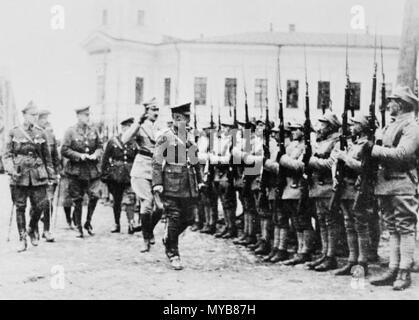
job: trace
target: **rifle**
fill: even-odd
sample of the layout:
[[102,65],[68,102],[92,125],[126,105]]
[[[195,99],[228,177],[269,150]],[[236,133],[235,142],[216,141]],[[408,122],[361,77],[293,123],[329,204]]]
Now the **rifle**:
[[[334,189],[334,192],[329,205],[329,209],[331,213],[335,214],[339,212],[340,205],[342,196],[345,189],[345,162],[342,160],[338,160],[336,170],[336,177],[337,183]],[[350,107],[351,94],[350,93],[350,84],[349,77],[347,74],[347,81],[345,89],[345,95],[344,108],[342,116],[342,132],[339,139],[340,141],[340,150],[345,151],[348,146],[347,140],[349,135],[348,128],[348,111]]]
[[15,206],[14,202],[12,202],[12,206],[10,216],[8,227],[7,240],[5,241],[10,242],[10,236],[11,230],[13,219]]
[[[286,155],[285,138],[284,118],[283,111],[283,104],[281,84],[280,71],[280,67],[279,54],[278,57],[278,74],[277,93],[277,97],[279,105],[278,115],[279,121],[279,139],[278,143],[279,151],[277,155],[276,161],[279,165],[281,158],[285,153]],[[286,175],[280,170],[278,177],[277,190],[277,195],[279,199],[281,199],[284,188],[286,185]]]
[[209,153],[211,152],[211,144],[214,138],[213,133],[215,126],[215,124],[213,118],[213,105],[211,104],[210,124],[210,131],[208,139],[207,153],[208,157],[205,164],[204,171],[204,180],[205,182],[209,182],[210,172],[211,165],[210,167]]
[[[414,81],[414,95],[415,93],[416,97],[418,97],[419,91],[419,85],[417,77]],[[418,119],[419,107],[418,103],[416,103],[415,108],[415,118]]]
[[381,39],[381,57],[382,77],[381,96],[381,106],[380,110],[381,114],[381,126],[383,129],[386,125],[386,113],[385,115],[386,109],[386,86],[385,79],[384,66],[383,53],[383,49],[382,36]]
[[306,49],[304,45],[305,74],[305,83],[306,87],[305,100],[305,113],[304,132],[305,150],[303,158],[304,167],[303,172],[301,184],[301,196],[298,203],[298,207],[297,212],[299,215],[304,214],[305,209],[308,207],[309,197],[309,190],[312,180],[312,171],[309,167],[309,162],[312,155],[311,138],[311,122],[310,118],[309,95],[309,87],[307,77]]
[[194,139],[196,144],[198,141],[198,137],[199,139],[198,135],[197,122],[196,105],[194,102]]
[[[361,162],[362,172],[360,176],[360,187],[355,199],[353,210],[359,210],[368,206],[369,201],[372,200],[373,194],[373,186],[375,182],[376,168],[376,163],[372,162],[371,151],[369,149],[369,153],[364,155]],[[374,63],[374,72],[372,82],[372,94],[371,103],[369,107],[369,119],[368,132],[367,136],[370,143],[375,144],[376,115],[375,117],[376,90],[377,86],[377,72],[376,49],[376,42],[375,40]]]

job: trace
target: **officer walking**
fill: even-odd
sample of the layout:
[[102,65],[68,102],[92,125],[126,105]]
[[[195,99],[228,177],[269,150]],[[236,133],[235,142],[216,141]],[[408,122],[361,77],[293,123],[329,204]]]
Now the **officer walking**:
[[[29,236],[33,246],[38,246],[38,240],[35,231],[42,213],[48,211],[47,187],[49,183],[53,181],[54,177],[51,155],[49,151],[47,137],[43,129],[37,125],[38,109],[31,101],[22,111],[24,120],[23,124],[13,128],[9,133],[5,153],[3,159],[6,172],[11,176],[10,182],[12,195],[12,200],[16,207],[16,217],[20,243],[18,249],[18,253],[27,250],[27,233]],[[29,198],[33,209],[30,220],[28,233],[26,230],[26,225],[25,212],[28,198]]]
[[[138,150],[137,144],[133,139],[124,144],[121,140],[121,134],[109,140],[106,146],[103,156],[101,168],[102,177],[100,178],[107,184],[109,191],[113,197],[113,209],[115,224],[115,228],[110,232],[115,233],[120,233],[120,218],[122,205],[124,205],[128,221],[128,233],[133,235],[135,228],[134,219],[134,215],[136,200],[135,194],[131,187],[131,179],[130,174],[133,162]],[[134,122],[134,118],[131,117],[120,122],[122,134],[128,130]]]
[[74,204],[74,214],[79,238],[83,238],[82,219],[82,207],[84,194],[87,193],[89,198],[88,204],[86,221],[83,228],[88,232],[89,235],[94,235],[91,223],[92,217],[99,197],[100,179],[100,172],[99,161],[103,152],[101,140],[97,128],[90,123],[90,106],[75,109],[78,121],[76,125],[71,127],[66,131],[61,151],[63,157],[69,160],[66,164],[65,168],[65,172],[69,179],[69,192]]
[[154,204],[152,192],[152,186],[151,182],[152,176],[152,159],[155,147],[157,135],[155,123],[158,118],[159,110],[156,99],[154,98],[144,103],[145,111],[139,121],[135,123],[122,135],[121,139],[122,143],[127,143],[134,138],[139,149],[134,161],[131,172],[131,185],[136,195],[139,199],[141,204],[140,209],[140,213],[143,237],[143,245],[141,252],[148,252],[151,245],[155,243],[153,231],[155,226],[160,219],[159,211],[153,211]]
[[390,234],[390,257],[389,270],[383,275],[371,280],[371,284],[378,286],[392,285],[394,290],[402,290],[408,288],[411,284],[410,272],[412,267],[415,247],[415,230],[417,221],[418,201],[417,193],[418,183],[418,176],[416,167],[419,145],[419,127],[415,120],[413,111],[418,102],[418,98],[413,94],[410,87],[397,87],[390,97],[387,107],[394,120],[383,129],[382,146],[374,145],[370,142],[364,144],[363,155],[370,153],[373,159],[378,160],[379,164],[375,194],[378,198],[386,226]]
[[191,103],[187,103],[172,107],[173,128],[170,128],[164,131],[157,141],[152,165],[153,169],[152,174],[152,179],[153,191],[162,195],[167,219],[167,231],[163,241],[166,248],[166,254],[170,261],[171,265],[174,270],[180,270],[183,268],[181,263],[178,246],[179,235],[190,225],[194,223],[194,215],[197,209],[197,203],[199,188],[203,187],[202,179],[200,174],[197,156],[197,148],[192,141],[187,141],[187,133],[186,128],[190,121],[190,109]]
[[[60,159],[57,147],[57,141],[51,125],[48,118],[50,111],[44,109],[39,111],[38,121],[37,122],[38,126],[44,130],[46,135],[49,148],[51,154],[51,158],[55,177],[57,178],[52,184],[48,185],[47,191],[47,195],[48,203],[47,211],[43,212],[41,220],[44,226],[43,231],[42,237],[48,242],[54,242],[54,239],[50,231],[51,218],[53,214],[53,201],[59,177],[60,171]],[[58,208],[54,209],[58,211]]]

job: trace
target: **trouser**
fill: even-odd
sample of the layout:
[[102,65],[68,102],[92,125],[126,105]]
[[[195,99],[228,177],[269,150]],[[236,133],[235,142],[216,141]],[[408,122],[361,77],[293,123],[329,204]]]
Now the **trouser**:
[[164,240],[166,248],[166,255],[170,258],[175,256],[179,256],[179,250],[178,246],[179,236],[187,227],[193,224],[194,220],[194,215],[197,209],[197,199],[185,198],[164,197],[164,203],[165,211],[167,219],[166,224],[166,230]]
[[222,206],[224,214],[224,218],[227,230],[232,232],[236,232],[236,210],[237,206],[236,191],[233,184],[230,183],[230,181],[218,181],[214,182],[216,193],[220,199]]
[[243,208],[244,218],[244,222],[243,233],[250,237],[256,237],[256,231],[257,215],[255,199],[252,193],[253,192],[251,189],[252,178],[246,178],[244,182],[244,186],[242,190],[241,199]]
[[[55,191],[57,187],[57,184],[47,185],[47,204],[45,210],[42,212],[40,220],[43,222],[43,232],[47,232],[50,231],[50,227],[51,219],[53,215],[54,208],[53,207],[53,202]],[[30,212],[30,216],[34,215],[33,214],[33,207],[31,206]],[[38,228],[38,226],[35,227]]]
[[143,178],[135,177],[131,177],[131,184],[132,188],[140,201],[140,213],[142,229],[142,232],[144,240],[148,240],[153,237],[154,229],[161,217],[161,212],[153,211],[154,205],[154,199],[152,193],[152,189],[151,180]]
[[390,234],[390,262],[389,267],[393,268],[410,269],[413,263],[414,252],[415,248],[415,235],[417,219],[418,201],[417,197],[412,195],[397,195],[393,196],[379,196],[379,205],[382,211],[386,227]]
[[110,193],[112,194],[114,202],[113,203],[113,209],[115,224],[120,226],[120,220],[121,210],[124,209],[126,213],[128,222],[134,221],[134,215],[136,200],[135,194],[131,188],[129,184],[112,183],[108,183],[107,185]]
[[330,198],[316,198],[315,201],[316,209],[317,221],[319,225],[322,247],[322,254],[331,257],[335,257],[338,239],[338,234],[339,232],[337,215],[338,213],[333,213],[329,210],[329,206]]
[[25,214],[27,202],[28,197],[30,200],[31,206],[33,209],[30,215],[30,220],[29,227],[31,232],[36,229],[37,225],[42,213],[46,210],[48,206],[47,193],[47,186],[46,185],[42,186],[11,186],[12,199],[16,207],[16,219],[19,235],[21,239],[26,232],[26,221]]
[[362,210],[353,211],[354,200],[349,199],[347,200],[341,200],[340,208],[343,213],[344,217],[344,221],[346,232],[347,240],[349,251],[349,255],[348,262],[353,263],[367,263],[368,259],[370,239],[368,230],[369,214],[366,208]]
[[200,191],[200,198],[199,205],[202,206],[202,211],[203,215],[201,216],[202,222],[204,226],[211,227],[215,226],[217,222],[218,216],[218,210],[217,206],[218,196],[214,184],[210,184]]
[[380,218],[379,213],[378,204],[376,199],[374,199],[374,203],[370,206],[372,207],[367,208],[368,220],[368,224],[369,244],[370,242],[369,249],[369,255],[372,257],[377,257],[378,255],[378,250],[380,239],[381,232],[380,223]]
[[97,202],[99,198],[100,183],[100,179],[86,180],[82,180],[75,177],[69,177],[69,192],[74,204],[74,213],[75,223],[79,230],[81,229],[82,219],[82,210],[83,200],[84,194],[88,194],[89,201],[88,202],[88,207],[86,221],[86,225],[90,225],[94,211],[96,207]]

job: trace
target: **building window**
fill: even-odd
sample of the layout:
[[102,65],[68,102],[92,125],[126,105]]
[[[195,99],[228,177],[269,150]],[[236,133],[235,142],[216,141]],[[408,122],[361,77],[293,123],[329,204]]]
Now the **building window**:
[[351,104],[353,108],[353,110],[360,110],[360,101],[361,87],[361,83],[359,82],[352,82],[350,83],[351,97]]
[[328,81],[318,81],[318,91],[317,108],[319,109],[323,109],[323,107],[326,111],[329,107],[330,105],[330,82]]
[[143,101],[144,82],[144,79],[139,77],[136,77],[135,86],[135,104],[140,105]]
[[140,26],[144,26],[145,22],[145,12],[142,10],[138,10],[137,13],[137,25]]
[[267,83],[268,85],[268,80],[266,79],[256,79],[255,82],[255,108],[262,108],[266,106],[267,96],[267,92],[268,88]]
[[171,79],[169,78],[165,78],[164,81],[164,105],[168,106],[169,105],[170,105],[171,87]]
[[102,25],[104,26],[108,25],[108,12],[106,9],[102,11]]
[[195,77],[194,84],[194,101],[195,105],[206,105],[206,100],[207,82],[207,78],[203,77]]
[[298,108],[299,86],[299,81],[297,80],[287,80],[287,108]]
[[105,90],[105,79],[104,75],[98,75],[97,78],[97,93],[96,98],[97,104],[101,104],[104,102]]
[[236,105],[237,85],[237,80],[234,78],[226,78],[225,81],[225,106],[229,107],[233,107]]

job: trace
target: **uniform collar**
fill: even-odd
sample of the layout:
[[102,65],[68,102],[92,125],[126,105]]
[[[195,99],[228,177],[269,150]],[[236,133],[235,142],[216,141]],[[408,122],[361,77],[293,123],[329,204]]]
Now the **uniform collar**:
[[414,113],[412,112],[407,112],[409,113],[404,113],[396,117],[395,116],[395,121],[393,122],[398,122],[411,119],[413,120],[414,118]]
[[30,123],[25,121],[23,124],[23,126],[25,130],[29,130],[33,129],[34,125]]

